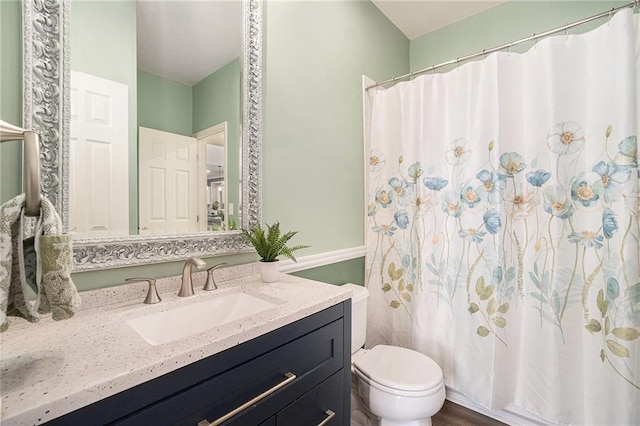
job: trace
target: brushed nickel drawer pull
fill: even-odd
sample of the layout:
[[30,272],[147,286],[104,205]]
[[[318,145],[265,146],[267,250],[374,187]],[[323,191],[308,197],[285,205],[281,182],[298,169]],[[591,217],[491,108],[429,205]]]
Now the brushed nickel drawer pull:
[[326,410],[325,413],[328,416],[317,426],[323,426],[327,424],[334,416],[335,418],[336,413],[331,410]]
[[283,375],[287,378],[273,387],[262,393],[226,414],[214,421],[210,423],[205,419],[197,423],[197,426],[216,426],[221,424],[232,417],[249,407],[263,399],[295,380],[297,376],[290,372],[288,372]]

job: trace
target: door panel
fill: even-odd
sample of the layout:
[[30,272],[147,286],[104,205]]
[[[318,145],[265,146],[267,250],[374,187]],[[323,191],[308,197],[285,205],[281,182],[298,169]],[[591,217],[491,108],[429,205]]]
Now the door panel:
[[140,127],[139,132],[139,190],[140,234],[168,234],[194,232],[198,230],[198,147],[197,140],[191,137]]
[[80,237],[95,237],[125,235],[129,235],[129,206],[128,179],[129,175],[128,104],[128,87],[123,84],[79,72],[71,72],[71,107],[69,184],[70,196],[70,231]]

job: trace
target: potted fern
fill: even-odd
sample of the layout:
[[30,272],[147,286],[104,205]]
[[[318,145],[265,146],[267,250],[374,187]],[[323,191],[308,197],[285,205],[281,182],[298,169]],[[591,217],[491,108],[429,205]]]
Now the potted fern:
[[267,283],[276,281],[279,271],[278,256],[283,256],[296,262],[293,252],[310,246],[300,245],[290,247],[286,245],[288,241],[297,234],[297,231],[292,231],[281,234],[279,221],[271,225],[266,224],[266,230],[259,224],[249,230],[243,229],[242,232],[250,241],[256,250],[261,259],[258,263],[258,267],[263,282]]

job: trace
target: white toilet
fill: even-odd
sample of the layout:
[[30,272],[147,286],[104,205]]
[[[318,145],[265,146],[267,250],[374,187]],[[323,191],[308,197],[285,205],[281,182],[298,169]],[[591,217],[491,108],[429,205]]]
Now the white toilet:
[[352,304],[352,368],[357,384],[355,389],[367,411],[379,418],[381,426],[431,426],[431,417],[443,407],[445,396],[445,389],[442,371],[438,364],[427,356],[416,351],[395,346],[379,345],[371,349],[361,349],[365,342],[366,333],[368,290],[364,287],[352,284],[344,284],[353,291]]

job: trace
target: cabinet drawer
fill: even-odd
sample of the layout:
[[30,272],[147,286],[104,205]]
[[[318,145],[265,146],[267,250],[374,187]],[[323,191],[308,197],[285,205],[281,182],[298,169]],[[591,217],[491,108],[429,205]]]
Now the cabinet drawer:
[[344,373],[341,371],[332,376],[285,408],[276,415],[276,426],[325,425],[340,425],[343,418],[344,409],[343,402],[343,389]]
[[[145,424],[174,424],[195,425],[204,419],[212,422],[278,385],[288,378],[284,374],[291,373],[296,376],[292,381],[261,399],[231,418],[224,424],[256,425],[272,416],[296,396],[307,392],[343,367],[344,340],[343,335],[344,326],[343,319],[339,319],[303,336],[175,395],[148,407],[118,422],[123,425]],[[192,413],[185,417],[184,413]]]

